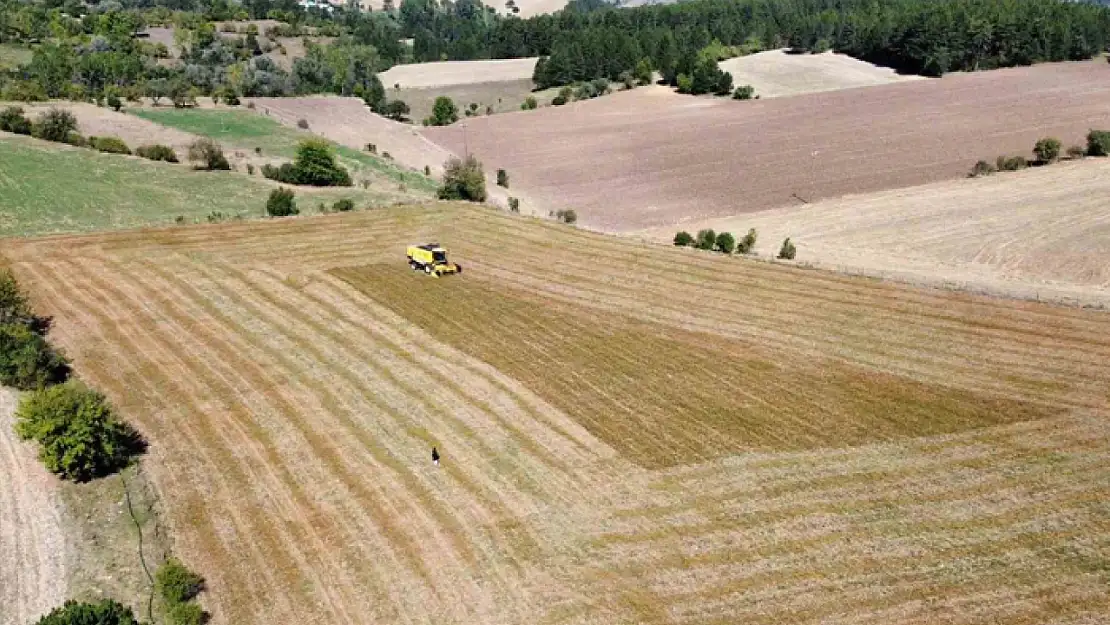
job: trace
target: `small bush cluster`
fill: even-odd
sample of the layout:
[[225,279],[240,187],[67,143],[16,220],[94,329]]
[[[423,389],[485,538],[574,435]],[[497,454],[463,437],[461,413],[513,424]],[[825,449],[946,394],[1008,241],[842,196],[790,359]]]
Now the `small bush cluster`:
[[140,146],[135,150],[135,154],[145,159],[156,161],[162,161],[172,163],[179,163],[178,158],[174,149],[168,146],[160,144],[153,144]]
[[210,138],[200,138],[189,145],[188,156],[189,160],[195,163],[195,169],[212,171],[221,170],[230,170],[231,166],[226,158],[220,145]]
[[791,260],[795,259],[796,253],[796,246],[792,243],[789,237],[784,240],[777,257],[781,259]]
[[482,164],[471,154],[464,160],[453,158],[447,161],[442,183],[437,192],[437,198],[445,200],[463,200],[475,202],[484,202],[487,196],[485,179]]
[[445,126],[455,123],[459,118],[459,110],[450,97],[444,96],[438,96],[434,102],[432,114],[423,120],[423,126]]
[[521,104],[521,110],[535,110],[538,106],[538,102],[536,98],[532,96],[528,96]]
[[1028,166],[1028,160],[1023,156],[1019,156],[1007,157],[1003,155],[996,158],[996,167],[998,171],[1016,171],[1024,169]]
[[1087,155],[1101,157],[1110,156],[1110,131],[1096,130],[1091,130],[1087,137]]
[[354,210],[354,203],[351,199],[344,198],[337,201],[333,204],[332,209],[337,212],[348,212]]
[[303,129],[309,129],[309,124],[306,120],[302,118],[297,121],[297,127]]
[[207,621],[207,615],[195,601],[196,596],[204,590],[204,578],[190,570],[176,558],[170,556],[157,570],[155,576],[156,588],[164,606],[168,622],[174,625],[201,625]]
[[572,209],[561,209],[554,212],[554,216],[557,221],[570,225],[574,225],[577,221],[577,213]]
[[510,211],[514,213],[519,213],[520,209],[520,202],[518,198],[514,197],[509,197],[508,202]]
[[94,603],[87,603],[68,600],[60,607],[56,608],[39,619],[35,625],[139,625],[131,609],[111,599],[103,599]]
[[262,174],[266,177],[286,184],[320,186],[352,186],[352,181],[347,170],[337,163],[331,147],[325,140],[311,139],[303,142],[298,146],[296,156],[293,163],[286,163],[278,167],[267,164],[262,167]]
[[498,169],[496,176],[496,184],[501,187],[508,188],[509,186],[509,178],[507,173],[505,169]]
[[269,216],[274,217],[282,217],[291,216],[299,214],[294,197],[295,195],[293,191],[284,187],[280,187],[270,192],[266,207],[266,211]]
[[0,271],[0,384],[23,390],[34,390],[65,381],[69,374],[69,364],[64,355],[49,344],[46,337],[51,321],[36,315],[30,307],[29,300],[10,271]]
[[968,175],[970,177],[977,177],[991,175],[997,171],[996,167],[990,163],[984,160],[979,160],[972,168]]
[[75,116],[69,111],[57,108],[52,108],[42,114],[32,125],[32,135],[37,138],[49,141],[60,142],[67,142],[71,134],[75,134],[78,129],[78,124]]
[[754,87],[750,85],[737,86],[732,95],[733,99],[742,100],[749,100],[756,97]]
[[89,136],[88,141],[89,147],[105,153],[122,154],[130,155],[131,151],[124,141],[116,137],[103,137]]
[[[1030,160],[1023,156],[998,156],[993,165],[983,160],[978,161],[969,172],[969,177],[978,177],[992,174],[999,171],[1017,171],[1033,165],[1047,165],[1059,161],[1061,157],[1062,145],[1061,141],[1053,137],[1044,137],[1036,142],[1033,148],[1034,159]],[[1077,159],[1086,156],[1103,156],[1110,155],[1110,131],[1091,130],[1087,137],[1087,146],[1072,145],[1064,152],[1069,159]]]
[[751,252],[755,245],[757,234],[755,229],[750,229],[746,235],[738,241],[731,232],[722,232],[718,233],[711,229],[702,229],[695,236],[685,231],[677,232],[673,239],[673,245],[680,247],[693,247],[704,250],[721,252],[727,254],[737,253],[746,254]]
[[32,122],[25,116],[23,107],[12,106],[0,111],[0,131],[8,132],[17,134],[28,135],[32,134]]

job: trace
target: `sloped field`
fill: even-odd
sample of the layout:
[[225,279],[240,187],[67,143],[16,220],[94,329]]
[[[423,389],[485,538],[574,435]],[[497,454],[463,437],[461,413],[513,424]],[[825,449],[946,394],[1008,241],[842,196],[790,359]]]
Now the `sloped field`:
[[783,208],[711,220],[689,222],[645,232],[652,239],[669,242],[679,227],[694,232],[703,228],[742,233],[756,227],[760,238],[755,251],[766,256],[777,254],[784,237],[791,237],[798,249],[797,261],[829,268],[1032,299],[1058,300],[1073,305],[1110,306],[1110,207],[1104,200],[1110,193],[1110,160],[1093,158],[989,177],[942,182],[916,187],[827,200],[803,206]]
[[841,54],[830,52],[819,54],[791,54],[784,50],[771,50],[750,55],[732,58],[719,63],[719,67],[732,75],[735,85],[752,85],[760,98],[770,98],[879,85],[921,79],[918,75],[900,75],[890,68],[881,67]]
[[433,62],[396,65],[386,71],[379,74],[379,79],[388,90],[398,84],[403,88],[419,88],[442,87],[483,83],[531,80],[537,58],[531,58]]
[[[56,335],[88,379],[105,391],[152,441],[151,463],[182,556],[209,579],[208,605],[217,623],[937,623],[1093,623],[1110,608],[1105,572],[1110,561],[1110,428],[1107,424],[1110,317],[1097,313],[896,287],[871,281],[634,243],[474,208],[437,205],[314,218],[5,242],[5,253],[56,324]],[[404,266],[404,244],[431,239],[446,244],[466,271],[438,282]],[[433,444],[444,454],[441,467],[429,462]]]
[[572,105],[468,120],[466,134],[456,126],[423,129],[424,136],[452,151],[476,153],[488,167],[505,167],[513,178],[515,190],[526,190],[548,209],[574,208],[583,224],[610,232],[671,225],[683,220],[711,218],[962,177],[977,160],[1004,154],[1029,154],[1038,138],[1054,135],[1067,145],[1081,142],[1090,128],[1110,128],[1110,110],[1101,104],[1110,94],[1107,63],[1100,60],[1080,63],[1049,64],[847,90],[754,101],[679,96],[664,89],[642,88]]

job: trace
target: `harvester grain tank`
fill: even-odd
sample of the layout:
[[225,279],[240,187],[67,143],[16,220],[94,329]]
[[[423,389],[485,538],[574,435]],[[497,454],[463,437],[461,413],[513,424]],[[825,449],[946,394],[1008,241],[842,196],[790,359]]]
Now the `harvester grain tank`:
[[461,266],[448,260],[447,255],[447,250],[437,243],[431,243],[420,245],[410,245],[407,249],[407,256],[410,267],[414,270],[422,271],[431,276],[439,276],[449,274],[461,273]]

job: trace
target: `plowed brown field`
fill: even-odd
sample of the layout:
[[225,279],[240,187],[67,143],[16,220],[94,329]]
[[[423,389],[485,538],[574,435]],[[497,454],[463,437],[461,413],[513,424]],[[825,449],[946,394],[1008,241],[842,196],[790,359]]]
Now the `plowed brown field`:
[[467,133],[458,126],[423,129],[423,135],[459,154],[467,147],[490,168],[506,168],[516,188],[530,192],[538,203],[551,209],[574,208],[583,224],[609,231],[624,231],[673,224],[681,220],[725,216],[825,198],[902,187],[964,176],[975,161],[1003,154],[1029,154],[1037,138],[1054,135],[1068,144],[1081,143],[1089,128],[1110,127],[1110,70],[1103,60],[944,76],[938,79],[747,102],[676,95],[663,88],[639,89],[572,105],[466,120]]
[[[1093,623],[1110,608],[1105,575],[1110,556],[1110,368],[1110,315],[899,287],[860,279],[646,245],[471,207],[437,205],[268,222],[6,241],[4,250],[83,376],[105,391],[152,442],[150,469],[161,491],[180,555],[210,580],[205,601],[217,623],[921,623]],[[436,281],[406,268],[404,244],[437,239],[453,250],[465,273]],[[441,467],[429,462],[432,444],[444,454]]]

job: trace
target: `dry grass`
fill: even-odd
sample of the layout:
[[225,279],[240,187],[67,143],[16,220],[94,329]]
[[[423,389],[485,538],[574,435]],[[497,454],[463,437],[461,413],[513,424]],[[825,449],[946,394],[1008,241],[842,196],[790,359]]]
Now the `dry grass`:
[[752,85],[760,98],[771,98],[886,84],[911,80],[922,80],[918,75],[899,75],[892,69],[881,67],[841,54],[830,52],[819,54],[790,54],[783,50],[772,50],[726,60],[719,63],[720,68],[732,75],[735,85]]
[[531,80],[537,58],[530,58],[462,61],[447,61],[396,65],[378,75],[384,86],[391,88],[398,83],[402,88],[419,88],[442,87],[497,82],[508,82],[526,80]]
[[799,96],[752,101],[682,96],[663,88],[642,88],[572,105],[468,120],[466,135],[455,126],[423,129],[422,135],[458,154],[468,148],[490,168],[503,167],[513,174],[514,191],[524,190],[549,209],[573,208],[582,224],[603,230],[621,232],[751,212],[856,193],[865,193],[964,177],[974,161],[1000,154],[1028,154],[1039,137],[1054,136],[1068,144],[1081,142],[1090,128],[1110,127],[1110,112],[1100,104],[1110,93],[1105,60],[1049,64]]
[[[175,533],[175,550],[210,580],[208,603],[217,623],[522,623],[892,623],[1094,623],[1108,610],[1110,455],[1107,404],[1110,317],[1099,313],[904,288],[859,279],[649,246],[478,209],[440,204],[324,217],[5,242],[5,252],[45,313],[56,315],[56,336],[90,380],[105,391],[152,441],[151,470]],[[404,244],[436,238],[450,247],[466,273],[441,282],[404,270]],[[738,408],[731,420],[682,398],[705,399],[715,385]],[[721,429],[720,450],[661,420],[668,415],[687,427]],[[680,443],[667,460],[654,448],[644,424]],[[937,421],[923,421],[914,404],[936,406]],[[442,467],[428,462],[432,444],[445,453]]]

